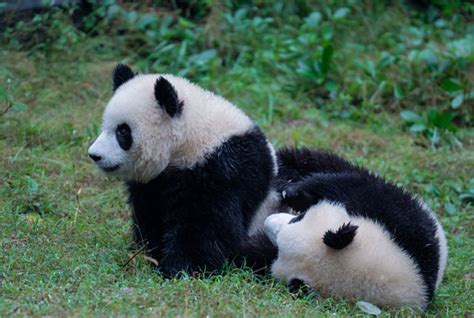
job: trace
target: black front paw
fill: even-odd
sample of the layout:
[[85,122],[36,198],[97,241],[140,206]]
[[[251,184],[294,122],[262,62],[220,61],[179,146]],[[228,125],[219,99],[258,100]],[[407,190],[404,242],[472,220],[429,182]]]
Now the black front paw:
[[311,293],[311,289],[301,280],[297,278],[293,278],[288,284],[289,291],[296,296],[306,296],[310,294]]
[[305,211],[313,204],[314,199],[311,194],[306,191],[301,189],[301,187],[297,184],[288,187],[281,192],[282,199],[282,203],[287,206],[295,210],[300,212]]
[[186,266],[171,265],[167,264],[163,264],[158,267],[157,268],[159,273],[164,277],[168,279],[177,278],[181,278],[185,276],[190,275],[192,274],[191,270]]

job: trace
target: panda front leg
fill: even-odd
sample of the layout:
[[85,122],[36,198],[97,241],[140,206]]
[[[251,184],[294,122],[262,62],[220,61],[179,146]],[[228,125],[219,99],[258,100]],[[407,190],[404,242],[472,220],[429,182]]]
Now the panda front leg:
[[[174,277],[180,273],[185,273],[191,275],[198,273],[212,274],[221,268],[225,261],[235,256],[241,239],[244,235],[245,231],[236,224],[231,225],[228,220],[213,218],[203,223],[193,222],[182,222],[170,226],[163,236],[163,256],[159,266],[160,272],[166,277]],[[215,225],[220,223],[220,227]]]
[[282,190],[281,195],[283,204],[299,212],[306,211],[310,206],[314,205],[323,200],[342,202],[346,201],[347,195],[352,186],[358,186],[362,176],[356,172],[342,172],[340,173],[317,173],[311,174],[299,181],[291,184]]

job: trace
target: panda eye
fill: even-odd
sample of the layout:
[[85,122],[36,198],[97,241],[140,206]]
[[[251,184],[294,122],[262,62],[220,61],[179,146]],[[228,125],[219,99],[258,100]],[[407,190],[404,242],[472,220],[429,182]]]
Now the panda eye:
[[295,223],[301,221],[305,215],[305,213],[302,213],[293,218],[289,221],[289,224]]
[[130,127],[125,123],[118,125],[116,129],[116,138],[118,142],[120,147],[124,150],[128,150],[130,149],[133,142],[131,131]]
[[129,126],[126,124],[122,124],[118,126],[116,131],[117,135],[124,136],[125,136],[129,135],[131,131],[130,130]]

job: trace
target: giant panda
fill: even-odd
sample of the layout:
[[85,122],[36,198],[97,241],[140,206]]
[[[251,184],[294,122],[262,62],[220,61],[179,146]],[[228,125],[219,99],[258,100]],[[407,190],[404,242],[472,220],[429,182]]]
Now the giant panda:
[[286,188],[295,183],[314,173],[329,172],[360,171],[365,171],[364,169],[357,166],[328,151],[316,149],[303,148],[281,148],[276,151],[277,165],[278,176],[273,180],[271,191],[269,195],[255,217],[254,218],[253,225],[249,231],[247,236],[241,242],[239,257],[235,259],[238,265],[245,265],[251,268],[255,274],[263,275],[267,275],[271,266],[278,254],[278,249],[269,239],[263,228],[263,224],[266,218],[270,215],[279,212],[291,212],[291,207],[285,205],[281,198],[281,194]]
[[186,79],[167,74],[136,74],[126,65],[118,64],[113,73],[113,94],[104,111],[101,133],[89,149],[89,156],[102,171],[109,175],[117,176],[125,181],[132,210],[135,242],[144,245],[147,255],[157,261],[160,272],[166,276],[174,276],[180,272],[192,273],[199,272],[211,273],[219,269],[224,262],[240,256],[241,243],[258,222],[263,223],[262,213],[269,210],[275,197],[270,190],[273,179],[277,172],[275,152],[261,131],[251,119],[227,100],[197,86]]
[[[316,292],[323,294],[368,301],[382,306],[395,307],[408,306],[424,310],[442,279],[447,259],[447,243],[443,229],[431,210],[422,202],[405,191],[379,177],[336,156],[308,150],[287,150],[280,154],[286,161],[287,177],[292,175],[297,181],[281,178],[282,203],[302,213],[297,216],[286,213],[276,213],[267,217],[264,225],[265,233],[277,249],[277,256],[271,267],[271,272],[274,277],[285,282],[293,289],[301,285],[309,286]],[[320,170],[301,176],[300,172]]]

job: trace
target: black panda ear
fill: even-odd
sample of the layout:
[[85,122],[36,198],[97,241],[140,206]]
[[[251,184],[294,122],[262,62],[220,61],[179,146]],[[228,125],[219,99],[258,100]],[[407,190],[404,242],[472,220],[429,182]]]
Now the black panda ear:
[[350,244],[353,240],[356,234],[358,227],[357,225],[352,225],[350,222],[342,225],[338,230],[334,232],[335,231],[328,230],[325,234],[323,238],[323,242],[328,246],[334,249],[339,250],[343,249]]
[[157,79],[155,84],[154,91],[155,97],[159,105],[172,117],[176,115],[180,115],[182,111],[183,103],[182,101],[179,101],[177,93],[175,89],[171,83],[162,76]]
[[112,75],[113,81],[113,91],[114,91],[120,86],[124,83],[133,78],[135,75],[131,69],[127,66],[121,63],[117,64],[113,71],[113,77]]

